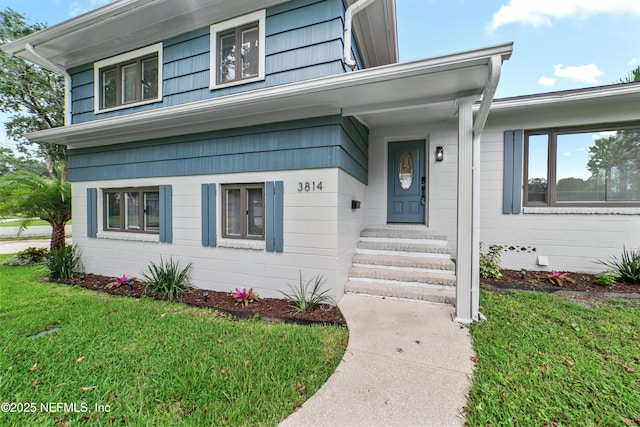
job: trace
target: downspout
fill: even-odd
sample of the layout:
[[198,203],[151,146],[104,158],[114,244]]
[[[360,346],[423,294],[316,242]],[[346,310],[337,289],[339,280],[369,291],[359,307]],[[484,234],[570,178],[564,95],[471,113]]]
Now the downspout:
[[353,70],[357,64],[355,60],[352,57],[351,49],[352,45],[352,24],[353,16],[374,2],[376,0],[359,0],[347,8],[345,12],[344,33],[344,48],[343,55],[345,64]]
[[479,271],[479,267],[480,253],[479,249],[480,241],[480,144],[481,136],[485,126],[500,78],[502,62],[501,55],[495,55],[490,58],[489,65],[489,74],[480,105],[473,127],[473,134],[472,143],[473,147],[472,170],[472,267],[471,299],[471,320],[481,320],[484,318],[479,311],[480,282]]
[[65,79],[65,102],[64,125],[66,126],[71,124],[71,76],[64,68],[48,60],[38,53],[30,43],[25,44],[25,50],[38,59],[40,64],[51,71],[59,73],[63,75]]

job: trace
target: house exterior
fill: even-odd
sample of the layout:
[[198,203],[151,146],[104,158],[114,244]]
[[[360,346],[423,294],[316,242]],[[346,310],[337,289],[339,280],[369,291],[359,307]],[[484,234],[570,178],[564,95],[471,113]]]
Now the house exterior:
[[[538,130],[576,129],[605,122],[607,132],[640,120],[640,112],[628,107],[639,101],[640,87],[613,88],[590,91],[506,100],[492,104],[502,65],[512,53],[511,43],[398,64],[394,0],[272,0],[259,2],[215,0],[121,0],[6,45],[2,49],[65,75],[67,86],[67,126],[30,134],[28,138],[67,145],[69,152],[69,179],[73,185],[74,243],[80,247],[85,270],[96,274],[137,276],[162,256],[193,263],[191,283],[203,289],[230,291],[238,287],[252,288],[263,297],[277,297],[300,279],[322,276],[335,299],[349,291],[456,303],[456,319],[465,323],[479,318],[479,241],[505,246],[504,265],[513,268],[545,268],[543,256],[554,269],[594,270],[588,259],[618,253],[623,243],[632,246],[629,230],[639,230],[637,182],[629,178],[633,194],[621,204],[591,207],[534,206],[535,188],[523,184],[524,148]],[[608,225],[596,241],[584,233],[604,223]]]

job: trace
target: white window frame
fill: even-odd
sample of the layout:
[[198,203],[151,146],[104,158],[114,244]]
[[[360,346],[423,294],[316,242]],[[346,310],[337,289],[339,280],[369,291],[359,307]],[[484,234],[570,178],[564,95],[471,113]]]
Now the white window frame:
[[[264,80],[265,76],[265,21],[266,13],[264,9],[249,14],[222,22],[214,24],[210,26],[210,89],[217,89],[225,87],[234,86]],[[259,60],[258,65],[258,74],[256,77],[217,84],[217,71],[218,34],[256,21],[258,22],[258,37],[259,49],[258,56]]]
[[[94,113],[96,114],[158,102],[162,101],[163,95],[162,90],[163,84],[163,43],[159,43],[115,56],[94,62]],[[150,55],[157,54],[158,60],[158,94],[157,98],[150,99],[109,108],[101,109],[101,81],[100,70],[107,67]]]

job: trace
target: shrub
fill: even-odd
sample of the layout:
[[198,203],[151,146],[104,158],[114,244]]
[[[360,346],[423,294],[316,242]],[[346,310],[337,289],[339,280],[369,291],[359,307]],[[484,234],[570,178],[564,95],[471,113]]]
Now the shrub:
[[640,249],[636,250],[628,250],[624,246],[622,255],[619,260],[616,256],[612,256],[612,259],[608,261],[598,261],[602,264],[610,268],[619,274],[621,280],[627,283],[638,285],[640,285]]
[[614,286],[619,276],[617,273],[611,270],[605,270],[595,275],[596,279],[601,286],[608,286],[606,287]]
[[80,265],[80,251],[78,250],[76,245],[71,245],[51,250],[47,263],[47,267],[49,268],[51,278],[57,280],[69,280]]
[[165,262],[161,257],[160,264],[151,262],[148,268],[148,272],[142,274],[144,279],[146,288],[155,295],[161,296],[165,296],[170,300],[180,294],[187,292],[190,289],[188,276],[192,263],[188,263],[184,269],[180,269],[179,264],[171,258]]
[[333,304],[333,300],[328,294],[329,290],[320,291],[326,280],[322,275],[315,276],[305,283],[302,278],[302,274],[301,271],[298,286],[293,286],[289,283],[290,293],[280,291],[286,300],[290,301],[297,312],[304,311],[309,311],[319,304]]
[[501,263],[500,265],[502,247],[499,245],[493,245],[489,246],[489,250],[485,253],[483,249],[483,244],[480,242],[480,258],[479,262],[480,266],[480,277],[485,278],[499,278],[502,276],[501,269]]
[[49,249],[43,248],[30,247],[26,249],[17,253],[17,258],[25,263],[24,265],[30,265],[37,264],[46,260],[50,253]]

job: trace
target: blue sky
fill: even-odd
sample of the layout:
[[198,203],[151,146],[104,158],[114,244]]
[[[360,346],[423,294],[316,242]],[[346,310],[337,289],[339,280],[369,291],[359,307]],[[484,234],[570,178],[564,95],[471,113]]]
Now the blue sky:
[[[616,82],[640,64],[640,0],[396,0],[397,8],[400,60],[407,61],[473,49],[514,41],[514,52],[512,58],[504,64],[500,83],[496,96],[504,97],[609,84]],[[0,9],[10,8],[23,14],[32,22],[45,22],[52,25],[109,2],[105,0],[0,0]],[[10,144],[0,129],[0,146]]]

